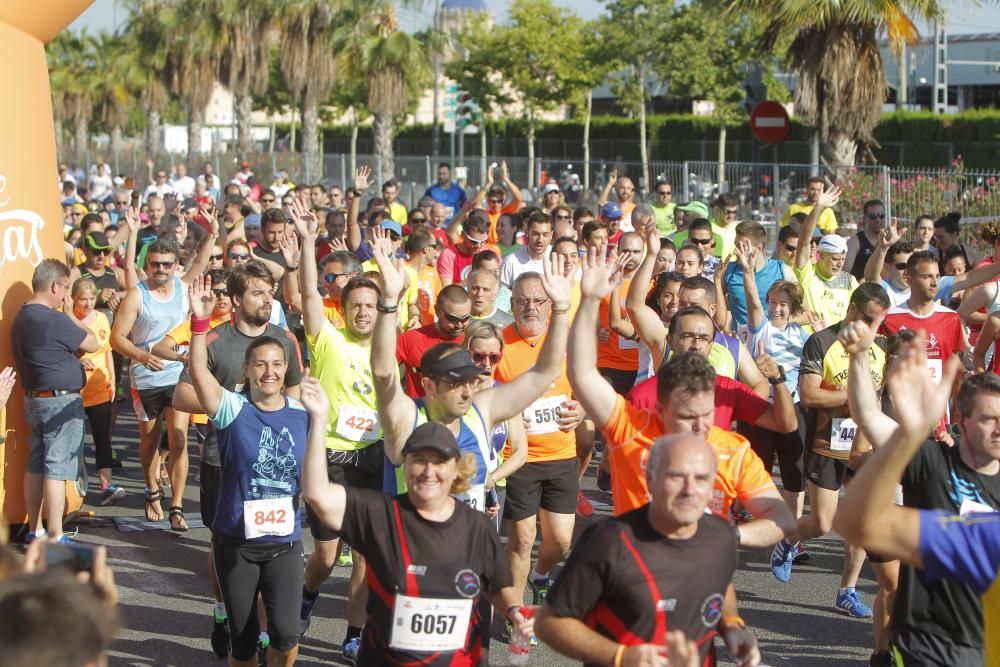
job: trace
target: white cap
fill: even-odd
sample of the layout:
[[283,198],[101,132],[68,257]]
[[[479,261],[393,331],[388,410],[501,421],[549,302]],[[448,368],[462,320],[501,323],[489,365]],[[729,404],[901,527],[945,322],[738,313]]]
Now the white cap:
[[558,183],[549,182],[544,186],[543,190],[543,194],[547,194],[551,192],[560,192],[560,189]]
[[818,247],[818,251],[833,254],[847,253],[847,242],[845,238],[837,234],[827,234],[821,238]]

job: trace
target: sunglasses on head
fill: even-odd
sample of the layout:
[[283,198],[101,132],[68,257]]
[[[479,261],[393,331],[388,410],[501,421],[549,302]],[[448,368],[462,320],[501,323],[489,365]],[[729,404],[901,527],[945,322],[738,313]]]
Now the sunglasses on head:
[[445,312],[443,314],[445,318],[450,322],[457,324],[462,324],[468,322],[471,318],[471,314],[463,316],[458,316]]
[[246,253],[237,253],[229,252],[228,256],[230,260],[234,260],[245,261],[249,259],[250,255]]
[[473,352],[471,355],[474,362],[479,365],[483,364],[488,360],[490,364],[494,366],[498,364],[502,358],[502,353],[485,353]]

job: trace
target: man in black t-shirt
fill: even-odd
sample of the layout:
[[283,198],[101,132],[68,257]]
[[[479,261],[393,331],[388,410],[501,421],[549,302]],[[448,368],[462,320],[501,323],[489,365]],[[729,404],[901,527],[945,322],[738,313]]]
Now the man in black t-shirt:
[[[902,480],[904,505],[918,509],[946,511],[961,514],[1000,511],[1000,443],[996,437],[996,420],[1000,418],[1000,376],[987,373],[969,377],[962,383],[957,400],[957,424],[960,435],[955,446],[929,439],[906,468]],[[918,569],[902,564],[892,617],[893,645],[898,665],[948,665],[952,667],[979,667],[984,664],[983,612],[979,594],[964,584],[944,579],[931,581]],[[881,407],[870,382],[848,382],[852,412],[858,425],[868,435],[876,449],[888,440],[898,425],[887,413],[891,413],[891,404]],[[851,363],[863,368],[867,357],[865,345],[870,343],[872,331],[853,334],[858,344],[850,346]]]
[[[65,502],[65,482],[77,479],[82,465],[85,414],[80,392],[85,383],[85,373],[76,352],[92,353],[98,350],[99,344],[95,336],[75,316],[67,298],[70,272],[66,265],[55,259],[45,259],[35,268],[32,278],[33,295],[15,315],[10,334],[13,356],[25,395],[25,411],[31,431],[28,437],[28,459],[24,484],[29,526],[26,542],[46,535],[41,510],[43,498],[45,502],[48,535],[63,542],[62,519]],[[62,304],[65,312],[57,311]]]
[[702,438],[687,434],[661,437],[650,451],[645,473],[652,500],[646,506],[595,524],[584,533],[544,602],[535,622],[535,633],[555,650],[586,665],[637,664],[662,652],[668,628],[682,631],[700,647],[700,665],[715,666],[714,636],[721,634],[731,652],[740,660],[760,660],[757,644],[736,612],[732,581],[737,563],[738,534],[728,522],[704,513],[713,493],[716,464],[715,451]]
[[[301,358],[297,341],[288,331],[268,323],[272,304],[273,277],[261,263],[252,260],[234,269],[227,281],[227,290],[233,303],[235,321],[218,326],[208,334],[208,368],[225,390],[237,391],[245,376],[243,367],[246,348],[253,339],[263,336],[270,336],[282,342],[288,363],[285,379],[287,395],[297,399],[302,372]],[[217,506],[221,463],[215,430],[209,422],[200,467],[200,505],[203,522],[211,530]],[[227,616],[216,577],[211,576],[211,585],[216,602],[212,638],[213,649],[219,657],[226,657],[229,650]],[[204,413],[192,384],[189,372],[186,368],[173,392],[172,402],[177,409],[192,413]],[[214,573],[214,558],[209,550],[209,571]]]
[[[281,250],[281,245],[285,237],[287,225],[285,213],[281,209],[273,208],[265,211],[261,216],[260,236],[254,251],[256,256],[278,264],[287,272],[289,268],[287,260]],[[283,276],[276,282],[274,298],[278,301],[282,308],[285,308],[284,284],[285,277]],[[298,267],[291,267],[292,271]]]

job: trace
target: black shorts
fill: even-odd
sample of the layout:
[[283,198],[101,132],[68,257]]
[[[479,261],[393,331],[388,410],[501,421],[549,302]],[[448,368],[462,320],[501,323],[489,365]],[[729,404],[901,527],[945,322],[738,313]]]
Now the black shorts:
[[797,402],[795,407],[798,420],[798,429],[790,433],[779,433],[739,421],[737,431],[750,441],[752,449],[762,460],[767,471],[771,473],[776,457],[779,466],[783,489],[790,492],[796,493],[805,491],[805,446],[808,427],[805,411]]
[[624,397],[634,387],[637,375],[637,371],[632,371],[609,368],[599,368],[598,370],[601,376],[611,384],[615,392]]
[[200,512],[202,520],[206,527],[212,530],[218,502],[220,486],[221,467],[212,465],[202,461],[199,466],[200,488]]
[[811,450],[806,454],[805,465],[805,472],[809,481],[824,489],[838,491],[843,486],[848,473],[848,461],[829,457]]
[[578,459],[574,457],[569,459],[526,463],[507,479],[507,494],[503,512],[503,519],[517,521],[537,515],[540,508],[555,514],[575,514],[579,489],[578,468]]
[[167,408],[171,407],[174,386],[166,386],[140,390],[133,387],[131,391],[134,411],[138,421],[147,422],[156,420]]
[[[969,646],[952,641],[945,637],[904,625],[894,629],[893,648],[897,655],[898,664],[907,666],[916,665],[947,665],[951,667],[980,667],[986,664],[983,649]],[[898,658],[902,658],[902,662],[898,662]]]
[[[383,469],[379,461],[384,461],[384,450],[383,443],[379,441],[357,452],[344,452],[327,450],[328,466],[328,479],[349,488],[360,488],[381,491],[383,484]],[[331,529],[319,519],[306,502],[307,521],[313,538],[317,541],[326,542],[338,539],[339,533]],[[362,451],[366,455],[363,457],[355,456]]]
[[302,599],[301,594],[304,578],[301,541],[290,543],[276,543],[249,541],[241,544],[213,543],[216,573],[229,618],[231,654],[236,660],[247,660],[255,656],[260,631],[256,603],[258,592],[262,598],[267,617],[267,629],[271,644],[276,650],[287,652],[299,643],[299,615]]

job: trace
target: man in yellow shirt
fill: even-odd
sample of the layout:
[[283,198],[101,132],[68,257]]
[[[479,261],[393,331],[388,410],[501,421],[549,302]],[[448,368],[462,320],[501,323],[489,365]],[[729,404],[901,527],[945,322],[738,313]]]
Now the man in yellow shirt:
[[382,197],[385,202],[387,209],[392,220],[396,221],[401,227],[407,224],[408,212],[407,208],[398,201],[399,189],[399,185],[395,180],[391,179],[383,183],[382,188]]
[[[816,176],[809,179],[807,183],[807,200],[803,202],[798,202],[791,204],[782,217],[779,225],[783,227],[789,224],[791,217],[797,213],[802,212],[808,214],[812,211],[825,187],[825,182],[822,177]],[[832,209],[827,209],[822,212],[817,226],[826,234],[832,234],[837,231],[838,223],[835,215]]]
[[827,234],[820,239],[818,261],[812,262],[810,244],[801,242],[811,236],[823,212],[836,204],[842,192],[835,185],[821,194],[803,224],[794,257],[793,272],[803,291],[807,308],[812,312],[823,317],[824,321],[828,323],[841,321],[846,316],[851,295],[858,285],[856,278],[844,269],[847,252],[847,240],[836,234]]

